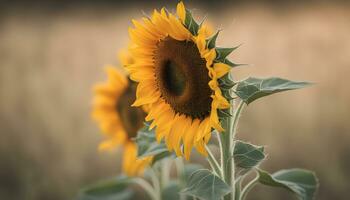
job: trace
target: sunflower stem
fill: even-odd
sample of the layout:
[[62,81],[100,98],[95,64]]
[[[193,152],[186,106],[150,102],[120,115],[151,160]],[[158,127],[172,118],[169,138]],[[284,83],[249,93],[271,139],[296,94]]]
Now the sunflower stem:
[[155,195],[154,193],[155,199],[153,200],[160,200],[161,198],[161,187],[160,182],[157,175],[155,171],[155,169],[151,168],[150,171],[151,178],[154,190]]
[[[222,119],[222,124],[225,131],[221,134],[220,133],[221,162],[221,167],[223,171],[223,173],[224,181],[231,186],[232,192],[224,197],[224,200],[234,200],[235,196],[235,168],[233,156],[234,144],[234,139],[236,132],[238,122],[244,103],[242,100],[238,105],[232,117],[226,117]],[[231,103],[230,113],[233,113],[234,102],[233,101],[229,102]]]
[[256,177],[247,184],[242,191],[241,195],[240,196],[239,200],[244,200],[251,189],[258,183],[259,177],[257,174]]
[[166,159],[163,159],[161,162],[161,166],[160,171],[161,177],[160,182],[161,188],[162,188],[168,184],[170,176],[170,164],[171,166],[170,160]]
[[208,146],[205,146],[206,149],[208,153],[208,155],[207,159],[212,169],[219,177],[223,177],[223,173],[221,168],[215,157]]
[[[175,159],[175,164],[177,172],[178,181],[179,181],[180,188],[184,187],[186,179],[184,169],[185,169],[184,166],[184,162],[182,157],[179,157]],[[180,193],[179,196],[180,196],[180,200],[185,200],[186,198],[186,196],[184,194]]]
[[135,178],[131,181],[134,182],[136,184],[137,184],[145,190],[151,198],[153,200],[160,200],[157,195],[155,190],[148,182],[141,178]]

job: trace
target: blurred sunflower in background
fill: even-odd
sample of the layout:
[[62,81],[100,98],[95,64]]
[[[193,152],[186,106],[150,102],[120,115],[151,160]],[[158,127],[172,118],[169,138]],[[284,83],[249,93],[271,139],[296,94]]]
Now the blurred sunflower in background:
[[189,159],[193,146],[203,155],[207,154],[205,147],[211,136],[211,129],[214,128],[220,132],[224,130],[221,125],[218,115],[218,109],[227,109],[230,105],[227,99],[223,96],[217,80],[227,74],[231,68],[227,63],[217,61],[218,55],[215,46],[215,42],[210,43],[210,37],[216,39],[217,35],[212,32],[209,25],[205,23],[197,24],[193,19],[190,11],[185,8],[181,1],[177,6],[177,16],[170,13],[164,8],[159,11],[155,10],[150,18],[143,18],[139,21],[133,20],[134,27],[129,29],[129,33],[132,45],[129,49],[131,55],[135,62],[129,65],[124,65],[130,74],[131,79],[138,82],[135,101],[133,106],[149,106],[149,111],[145,121],[152,121],[150,128],[156,127],[156,136],[158,141],[164,139],[167,146],[170,151],[174,150],[178,156],[185,154],[185,159]]
[[[146,115],[143,109],[132,107],[131,106],[135,99],[135,95],[136,85],[128,79],[126,75],[111,66],[106,67],[106,72],[108,76],[108,80],[106,82],[95,85],[94,90],[93,110],[92,114],[93,118],[97,121],[103,133],[107,136],[107,140],[101,143],[99,147],[100,150],[109,150],[119,146],[123,147],[123,163],[122,170],[126,175],[131,176],[141,175],[147,165],[151,162],[152,158],[150,157],[142,159],[137,159],[137,146],[132,139],[137,136],[137,131],[143,126],[144,118]],[[127,57],[125,57],[122,62],[129,62]]]

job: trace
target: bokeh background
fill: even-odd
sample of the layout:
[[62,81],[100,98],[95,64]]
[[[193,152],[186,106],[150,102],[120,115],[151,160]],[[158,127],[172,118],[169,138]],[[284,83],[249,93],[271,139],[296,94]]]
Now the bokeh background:
[[[116,175],[120,169],[120,153],[99,153],[96,149],[103,136],[90,118],[92,93],[91,88],[94,83],[106,79],[102,68],[106,64],[119,65],[116,52],[127,45],[128,31],[132,18],[140,18],[142,14],[165,5],[171,10],[175,9],[176,1],[140,1],[130,0],[126,2],[110,1],[49,1],[2,1],[0,9],[0,199],[51,200],[74,199],[80,187],[103,178]],[[342,200],[349,199],[350,177],[350,92],[350,5],[345,1],[257,1],[250,2],[200,1],[185,1],[199,19],[205,15],[216,28],[222,29],[219,44],[223,46],[244,45],[230,57],[236,62],[251,64],[246,67],[236,68],[232,71],[237,80],[252,76],[278,76],[296,80],[308,80],[317,84],[305,89],[283,93],[262,99],[248,106],[243,115],[237,138],[266,146],[269,156],[263,167],[272,172],[281,168],[303,167],[316,171],[321,183],[317,199],[327,200],[331,199]],[[249,199],[295,199],[287,192],[260,186],[255,188]]]

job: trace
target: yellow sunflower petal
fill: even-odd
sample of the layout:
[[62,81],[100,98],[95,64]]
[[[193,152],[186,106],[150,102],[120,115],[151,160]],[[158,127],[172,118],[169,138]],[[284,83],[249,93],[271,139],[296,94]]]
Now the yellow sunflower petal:
[[177,5],[177,14],[181,20],[182,23],[185,23],[186,15],[186,11],[185,6],[181,0]]
[[197,133],[199,127],[200,121],[201,120],[195,119],[188,130],[185,132],[184,137],[184,151],[185,159],[188,160],[189,160],[193,145],[194,145],[194,139]]
[[203,22],[199,30],[198,31],[198,35],[203,35],[205,39],[206,38],[207,38],[213,34],[213,30],[212,27],[208,22],[204,22],[204,24]]
[[230,71],[231,67],[226,64],[222,63],[215,63],[213,66],[215,72],[218,78],[220,78],[226,74]]
[[139,106],[149,104],[156,102],[159,98],[160,96],[160,92],[158,91],[156,86],[155,83],[151,82],[143,82],[138,84],[136,92],[136,99],[132,106]]

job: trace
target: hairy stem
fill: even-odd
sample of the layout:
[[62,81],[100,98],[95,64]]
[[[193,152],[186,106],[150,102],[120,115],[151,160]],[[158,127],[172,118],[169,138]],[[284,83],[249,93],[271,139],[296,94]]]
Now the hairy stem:
[[160,195],[161,197],[161,187],[160,182],[156,173],[154,169],[152,167],[150,170],[151,178],[155,194],[155,195],[157,199],[155,200],[159,200],[161,199]]
[[256,177],[245,186],[241,193],[239,200],[244,200],[249,192],[258,182],[259,176],[257,175]]
[[[220,134],[221,162],[221,167],[223,171],[223,173],[224,181],[231,186],[233,192],[229,194],[224,197],[225,200],[233,200],[235,197],[235,169],[233,156],[234,144],[234,139],[240,114],[242,110],[244,103],[242,100],[237,107],[232,117],[226,117],[222,119],[222,124],[225,131]],[[231,100],[231,104],[230,113],[233,113],[233,103]]]
[[219,177],[223,177],[223,173],[221,168],[215,157],[208,146],[205,146],[206,149],[208,153],[208,155],[207,159],[212,169]]
[[135,178],[131,181],[134,182],[136,184],[137,184],[144,189],[149,196],[150,196],[152,200],[160,200],[160,199],[157,195],[155,190],[154,189],[148,182],[141,178]]
[[[184,187],[185,183],[185,177],[186,179],[184,172],[184,165],[183,158],[179,157],[175,159],[175,164],[177,172],[177,176],[179,181],[180,188]],[[179,196],[180,196],[180,200],[185,200],[186,198],[186,196],[185,195],[180,193]]]

